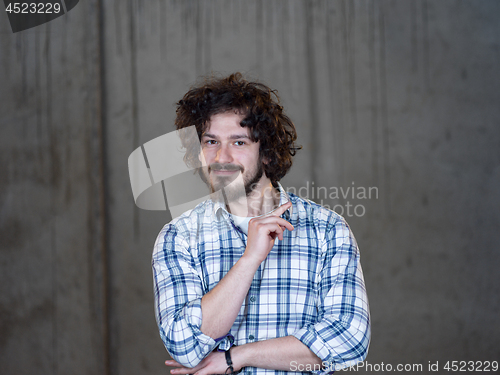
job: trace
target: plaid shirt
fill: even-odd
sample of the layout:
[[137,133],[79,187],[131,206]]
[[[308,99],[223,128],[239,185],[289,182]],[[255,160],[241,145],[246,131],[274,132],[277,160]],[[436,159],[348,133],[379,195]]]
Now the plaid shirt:
[[[226,350],[232,345],[241,345],[252,342],[293,335],[317,355],[330,370],[352,365],[366,357],[370,339],[369,309],[357,245],[352,233],[343,218],[334,212],[292,194],[287,195],[280,185],[281,205],[291,199],[292,209],[281,215],[294,226],[294,231],[285,231],[283,241],[276,240],[274,247],[256,272],[246,298],[230,331],[225,337],[214,339],[202,333],[200,329],[202,319],[201,298],[217,284],[244,253],[247,237],[233,222],[225,207],[209,199],[174,220],[162,229],[155,244],[152,263],[154,277],[156,318],[164,345],[172,358],[187,367],[194,367],[215,348]],[[286,374],[287,372],[248,367],[243,369],[247,374],[260,373]]]

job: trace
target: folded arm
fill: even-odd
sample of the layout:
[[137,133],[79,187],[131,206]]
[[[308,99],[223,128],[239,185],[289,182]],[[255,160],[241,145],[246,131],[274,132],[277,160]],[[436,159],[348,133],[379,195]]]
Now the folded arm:
[[[255,367],[275,370],[292,371],[296,371],[301,368],[308,368],[320,370],[322,367],[322,361],[308,348],[293,336],[284,337],[266,340],[233,347],[231,349],[231,358],[233,362],[234,372],[238,371],[244,367]],[[193,368],[186,367],[173,360],[165,361],[166,366],[176,367],[170,371],[173,374],[180,375],[196,373],[198,375],[220,374],[225,373],[228,367],[223,352],[214,351],[196,366]]]

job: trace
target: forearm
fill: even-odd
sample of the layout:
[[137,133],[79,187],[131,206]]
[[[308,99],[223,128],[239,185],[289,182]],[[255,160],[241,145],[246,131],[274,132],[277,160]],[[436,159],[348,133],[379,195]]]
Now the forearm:
[[310,349],[299,340],[292,336],[283,337],[256,342],[234,347],[231,350],[232,359],[235,364],[235,368],[252,367],[286,371],[294,371],[296,368],[309,365],[313,368],[320,369],[322,364],[321,359],[314,354]]
[[[251,367],[264,368],[273,370],[294,371],[301,367],[306,368],[309,366],[313,369],[322,369],[322,361],[300,341],[292,336],[287,336],[233,347],[231,350],[231,357],[235,372],[245,367]],[[175,361],[169,360],[165,362],[166,365],[176,367],[171,370],[171,374],[180,375],[194,374],[205,375],[222,374],[227,370],[228,366],[223,352],[214,351],[196,366],[192,368],[186,367],[181,365]]]
[[201,331],[206,335],[215,339],[223,336],[227,334],[231,328],[238,314],[249,289],[256,271],[260,264],[253,258],[242,256],[238,261],[214,288],[208,293],[204,295],[201,301],[202,313],[202,320]]

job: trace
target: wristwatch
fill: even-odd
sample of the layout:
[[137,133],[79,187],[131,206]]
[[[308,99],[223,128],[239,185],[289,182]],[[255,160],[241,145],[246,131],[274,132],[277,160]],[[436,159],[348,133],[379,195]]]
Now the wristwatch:
[[228,367],[225,372],[225,374],[234,374],[234,370],[233,363],[231,358],[230,351],[231,348],[230,348],[226,351],[225,352],[225,357]]

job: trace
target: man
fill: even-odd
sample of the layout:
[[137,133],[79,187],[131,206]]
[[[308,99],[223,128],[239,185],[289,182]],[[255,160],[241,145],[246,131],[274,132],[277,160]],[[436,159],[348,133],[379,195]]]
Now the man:
[[276,94],[264,85],[247,81],[238,73],[222,79],[210,79],[200,86],[192,88],[177,104],[176,126],[179,130],[195,124],[201,143],[201,154],[186,154],[185,160],[192,165],[203,162],[202,177],[213,193],[211,198],[167,224],[159,234],[153,254],[156,312],[161,337],[172,359],[165,363],[173,367],[172,374],[221,374],[241,371],[247,373],[321,372],[335,370],[365,360],[370,340],[369,311],[357,244],[343,217],[314,203],[286,193],[278,182],[290,169],[296,149],[296,133],[293,123],[283,112]]

